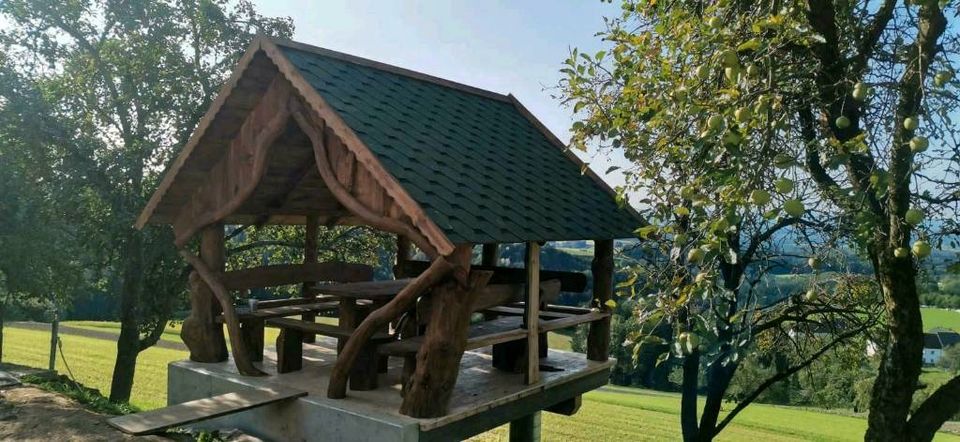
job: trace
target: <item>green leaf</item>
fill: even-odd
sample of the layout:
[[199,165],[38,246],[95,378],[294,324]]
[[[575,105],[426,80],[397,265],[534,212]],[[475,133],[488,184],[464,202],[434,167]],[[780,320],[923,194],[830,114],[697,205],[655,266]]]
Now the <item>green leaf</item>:
[[737,52],[748,51],[753,51],[758,49],[761,45],[760,40],[753,38],[741,44],[737,48]]

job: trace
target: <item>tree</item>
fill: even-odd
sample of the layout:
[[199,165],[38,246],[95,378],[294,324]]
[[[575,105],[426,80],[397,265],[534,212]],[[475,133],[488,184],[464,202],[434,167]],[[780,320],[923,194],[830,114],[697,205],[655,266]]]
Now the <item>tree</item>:
[[34,118],[56,118],[78,141],[63,136],[57,177],[71,184],[70,200],[58,203],[81,234],[100,285],[118,296],[121,327],[110,395],[111,400],[124,401],[130,397],[137,355],[157,341],[184,288],[183,266],[177,258],[167,229],[134,230],[132,224],[159,176],[161,166],[179,150],[214,97],[218,87],[256,32],[288,37],[292,31],[291,20],[267,18],[258,14],[249,0],[124,1],[92,0],[74,2],[10,0],[0,3],[0,15],[4,22],[0,40],[7,49],[11,66],[24,78],[31,78],[47,105],[40,114],[22,114],[24,122]]
[[[946,419],[960,409],[960,376],[943,385],[910,414],[921,366],[922,330],[917,290],[917,268],[935,245],[940,223],[924,223],[924,218],[957,220],[959,151],[951,118],[957,84],[950,63],[957,52],[957,30],[949,28],[943,8],[955,8],[950,1],[916,0],[907,2],[863,0],[755,1],[720,0],[716,2],[624,1],[622,14],[610,20],[602,35],[609,49],[596,54],[574,53],[564,70],[568,77],[560,84],[565,97],[583,117],[572,127],[572,146],[583,148],[588,143],[621,150],[635,167],[627,171],[628,189],[642,192],[654,223],[643,233],[679,238],[675,263],[707,262],[751,259],[742,249],[723,245],[731,239],[703,233],[720,228],[741,237],[744,219],[766,230],[794,218],[806,221],[815,215],[830,232],[827,239],[809,236],[818,247],[853,248],[870,262],[883,296],[887,338],[872,395],[867,440],[929,440]],[[690,296],[679,288],[672,297],[688,312]],[[773,199],[776,208],[758,215],[756,206]],[[694,428],[694,412],[683,413],[684,428]],[[675,281],[685,281],[690,276],[678,270]]]
[[27,120],[21,118],[27,109],[35,109],[42,104],[35,91],[9,67],[5,52],[0,52],[0,89],[14,92],[5,98],[0,106],[0,357],[2,359],[4,315],[9,306],[26,306],[55,309],[63,305],[81,281],[76,253],[78,249],[77,232],[70,224],[57,217],[54,202],[59,194],[67,190],[59,187],[52,168],[58,159],[50,155],[50,145],[63,140],[49,134],[58,132],[49,119]]

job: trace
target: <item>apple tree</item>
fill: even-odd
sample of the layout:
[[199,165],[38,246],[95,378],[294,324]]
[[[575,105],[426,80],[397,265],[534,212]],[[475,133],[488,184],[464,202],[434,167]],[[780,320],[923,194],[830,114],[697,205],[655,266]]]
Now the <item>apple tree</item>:
[[[593,55],[574,51],[563,69],[562,95],[580,117],[572,128],[572,146],[581,149],[591,146],[620,151],[633,166],[626,170],[625,194],[639,194],[651,224],[637,233],[656,240],[666,258],[660,262],[655,316],[675,323],[678,355],[683,357],[684,383],[681,423],[686,440],[710,440],[730,418],[717,422],[721,398],[743,341],[766,331],[759,324],[781,324],[789,318],[820,318],[833,311],[870,311],[873,299],[849,297],[837,291],[828,295],[814,282],[809,296],[788,296],[788,302],[765,306],[751,300],[751,282],[777,261],[801,250],[815,268],[825,261],[842,265],[844,250],[854,250],[871,264],[882,300],[886,342],[871,401],[867,440],[929,440],[945,420],[960,410],[960,376],[943,385],[910,414],[921,366],[922,332],[916,273],[943,237],[937,229],[957,218],[960,150],[951,120],[958,96],[951,62],[957,51],[957,33],[947,25],[947,15],[956,16],[957,6],[938,0],[886,1],[829,0],[677,2],[625,0],[620,15],[606,20],[605,50]],[[708,357],[705,408],[697,423],[697,358]],[[870,316],[852,312],[849,321]]]

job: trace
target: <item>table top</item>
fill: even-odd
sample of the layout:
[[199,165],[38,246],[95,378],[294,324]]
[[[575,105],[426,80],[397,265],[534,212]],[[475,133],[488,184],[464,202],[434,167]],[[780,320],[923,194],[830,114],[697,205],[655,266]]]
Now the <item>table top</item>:
[[372,281],[349,283],[327,284],[318,285],[316,288],[318,294],[335,296],[343,298],[366,299],[373,300],[393,298],[405,287],[414,280],[411,278],[404,279],[381,281]]

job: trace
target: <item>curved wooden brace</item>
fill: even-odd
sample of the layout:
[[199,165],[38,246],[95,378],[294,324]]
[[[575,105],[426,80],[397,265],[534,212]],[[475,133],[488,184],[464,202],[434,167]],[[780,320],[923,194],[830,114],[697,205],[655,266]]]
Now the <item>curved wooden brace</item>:
[[180,248],[179,253],[194,269],[201,278],[206,283],[220,303],[223,311],[224,319],[227,328],[234,361],[240,373],[249,376],[263,376],[267,374],[254,366],[249,352],[241,338],[239,319],[230,298],[229,293],[220,279],[200,258],[186,250]]
[[272,144],[285,128],[289,119],[289,111],[286,105],[293,88],[283,76],[278,75],[264,93],[257,105],[252,109],[228,148],[224,157],[210,170],[208,181],[196,190],[189,203],[182,208],[173,224],[175,235],[175,244],[180,248],[202,228],[223,219],[238,209],[253,193],[267,169],[267,156]]
[[347,383],[350,371],[363,346],[366,345],[372,335],[392,320],[408,310],[422,293],[439,282],[449,274],[463,266],[464,260],[469,267],[469,257],[472,251],[472,245],[458,245],[449,257],[439,257],[433,260],[430,267],[399,292],[392,300],[382,307],[374,311],[359,325],[344,345],[331,372],[327,393],[328,398],[339,399],[346,397]]
[[326,128],[322,121],[317,121],[311,117],[310,112],[303,107],[297,100],[291,100],[291,115],[303,131],[311,140],[319,173],[325,184],[338,201],[351,213],[355,215],[365,223],[375,228],[408,237],[425,253],[432,258],[437,257],[438,252],[428,239],[412,226],[398,220],[379,215],[371,210],[362,203],[338,180],[330,162],[326,146]]
[[373,175],[375,179],[392,199],[403,207],[404,215],[410,218],[410,222],[428,241],[437,252],[435,256],[446,256],[452,253],[455,247],[440,228],[430,219],[394,177],[387,171],[376,157],[355,133],[309,83],[300,72],[286,57],[276,44],[268,38],[262,38],[260,42],[260,47],[292,84],[304,101],[303,105],[312,111],[344,141],[344,145],[354,154],[359,164],[363,164]]

